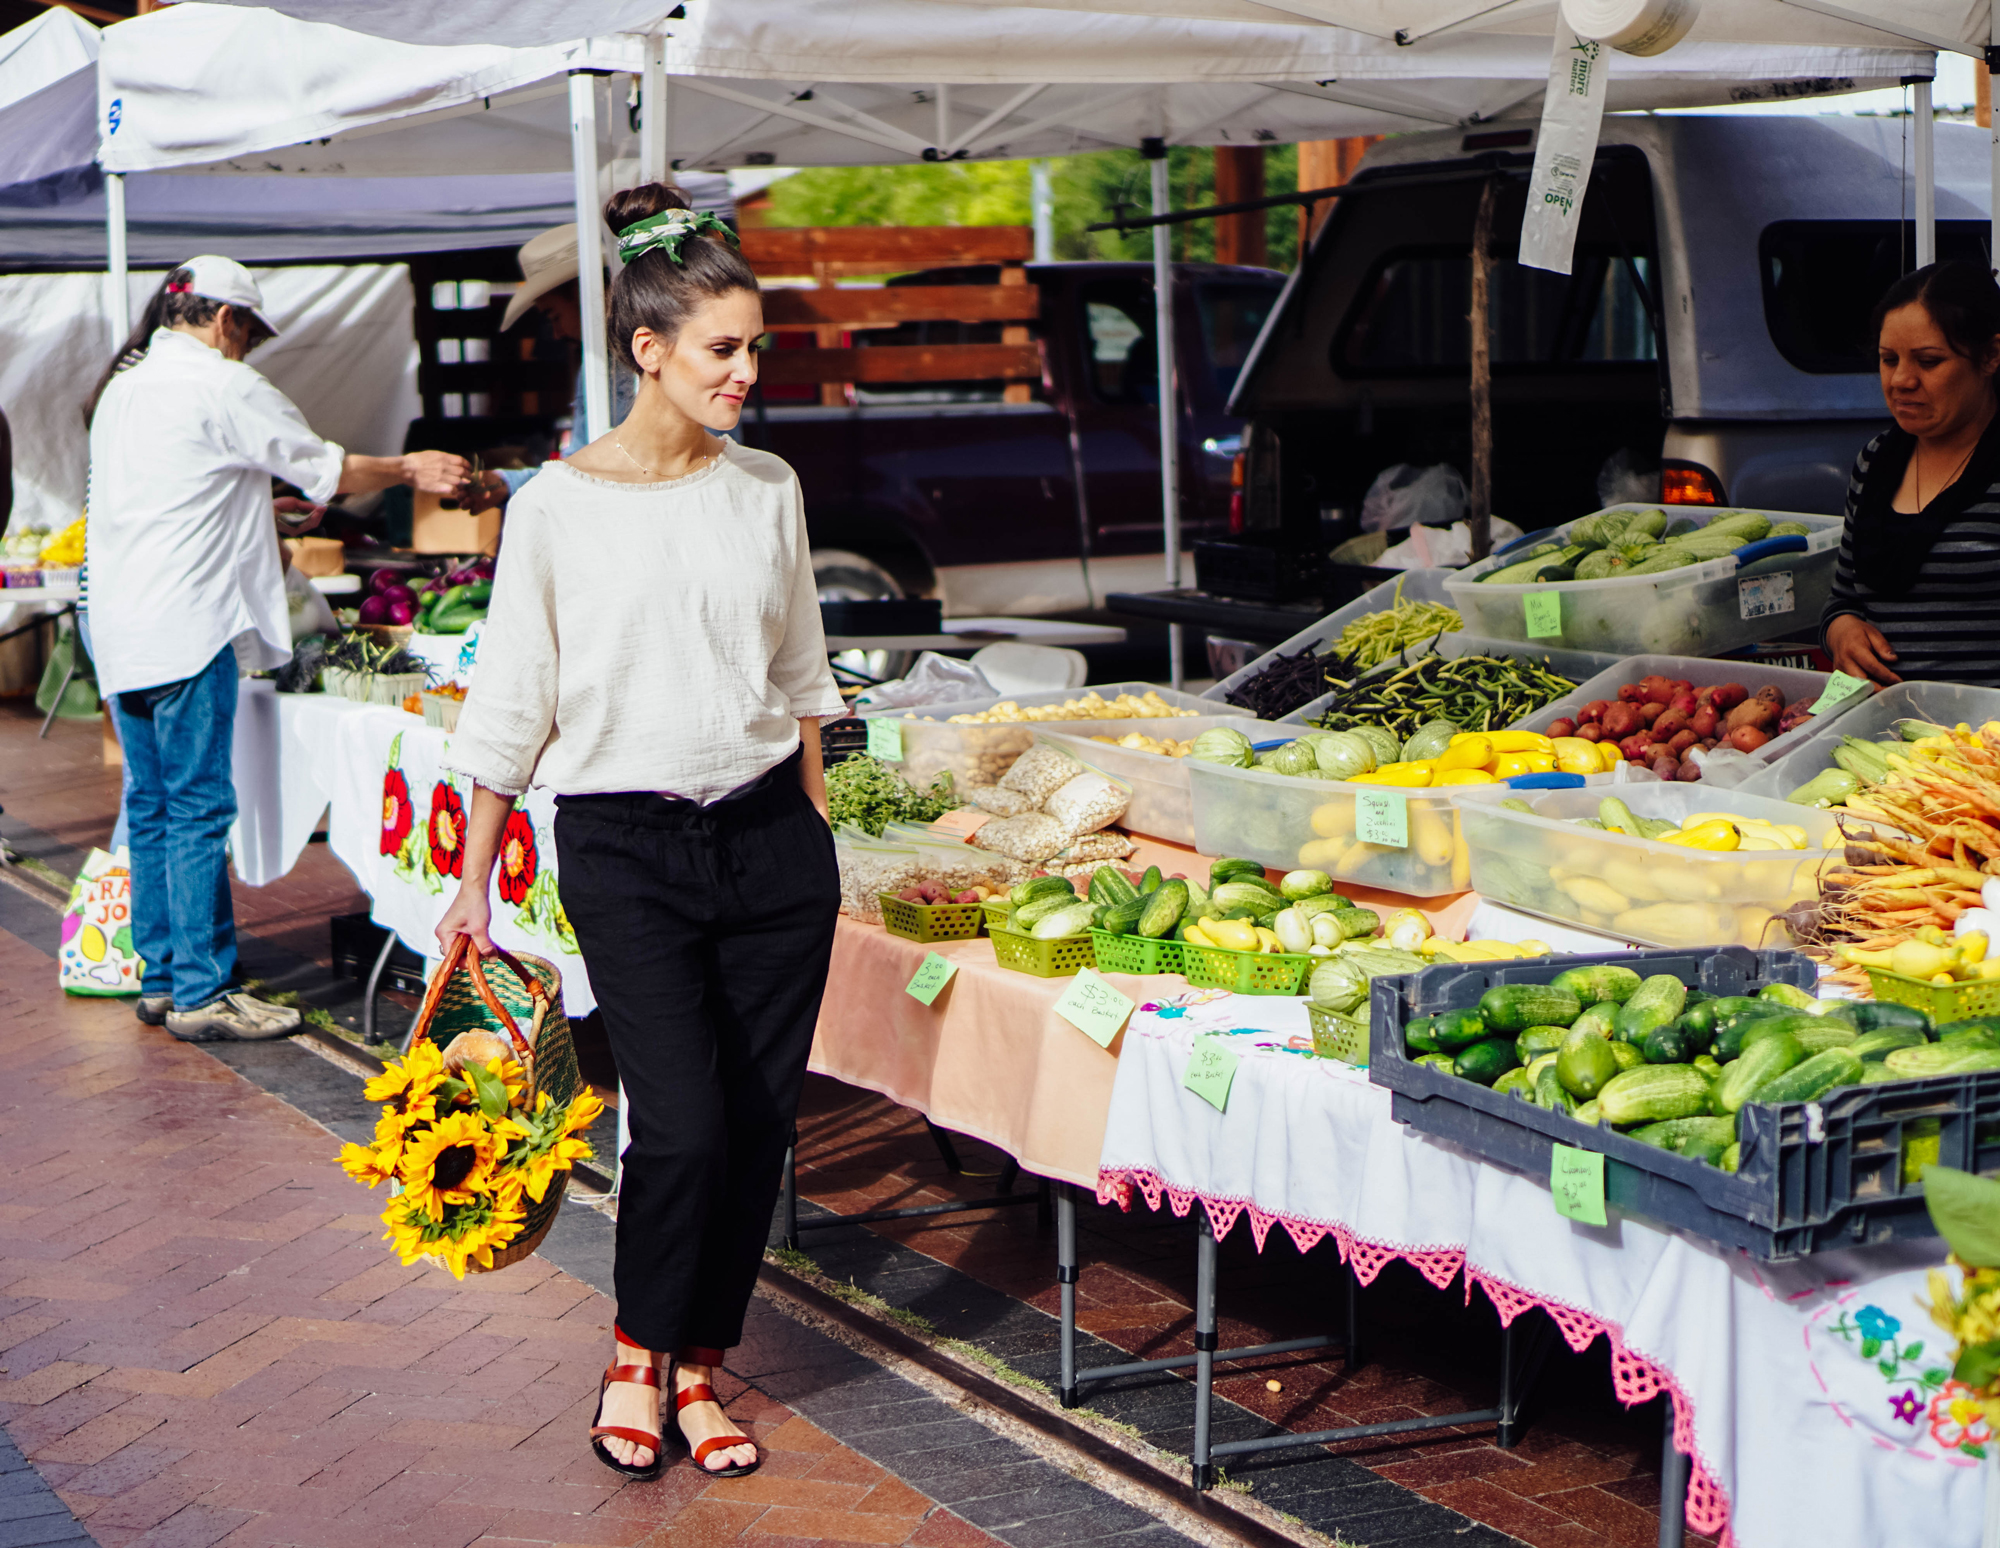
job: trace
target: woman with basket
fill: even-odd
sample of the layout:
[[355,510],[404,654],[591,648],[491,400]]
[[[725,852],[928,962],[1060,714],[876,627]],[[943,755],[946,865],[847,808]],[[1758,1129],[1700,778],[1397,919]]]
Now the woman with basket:
[[[461,934],[490,954],[488,884],[514,800],[534,782],[556,790],[560,893],[604,1017],[628,1107],[617,1236],[615,1349],[590,1437],[599,1460],[626,1477],[656,1477],[670,1434],[714,1477],[754,1471],[759,1455],[716,1405],[710,1375],[739,1334],[765,1243],[831,953],[839,891],[819,750],[819,720],[844,713],[827,661],[797,479],[781,459],[727,441],[755,377],[763,323],[757,281],[718,218],[692,213],[678,189],[649,185],[615,194],[604,209],[625,263],[609,297],[613,348],[642,378],[630,417],[565,462],[553,462],[513,500],[475,679],[447,760],[475,782],[462,884],[437,933],[447,948]],[[674,1404],[662,1411],[660,1386],[670,1372]]]

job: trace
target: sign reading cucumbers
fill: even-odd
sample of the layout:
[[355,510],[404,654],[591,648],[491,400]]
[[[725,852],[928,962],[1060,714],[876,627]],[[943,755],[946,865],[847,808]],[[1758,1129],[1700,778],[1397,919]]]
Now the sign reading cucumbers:
[[1551,1187],[1556,1210],[1561,1215],[1587,1225],[1602,1227],[1607,1223],[1605,1204],[1604,1155],[1600,1152],[1579,1149],[1557,1143],[1552,1146]]

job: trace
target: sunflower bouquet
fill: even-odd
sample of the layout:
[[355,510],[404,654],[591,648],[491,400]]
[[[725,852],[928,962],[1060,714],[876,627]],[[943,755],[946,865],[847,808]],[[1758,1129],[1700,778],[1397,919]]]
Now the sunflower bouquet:
[[487,1032],[465,1032],[443,1050],[424,1037],[364,1088],[367,1099],[383,1104],[371,1145],[346,1144],[340,1162],[351,1177],[372,1187],[388,1182],[394,1195],[380,1216],[403,1263],[434,1255],[459,1279],[471,1268],[491,1269],[495,1253],[515,1242],[526,1228],[527,1200],[540,1205],[560,1174],[593,1152],[581,1132],[603,1111],[602,1102],[587,1088],[559,1107],[545,1091],[538,1091],[508,1045]]

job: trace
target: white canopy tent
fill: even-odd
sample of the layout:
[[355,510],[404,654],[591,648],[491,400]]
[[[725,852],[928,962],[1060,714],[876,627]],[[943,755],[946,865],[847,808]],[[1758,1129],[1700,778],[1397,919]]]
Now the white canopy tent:
[[99,31],[67,8],[56,7],[0,37],[0,201],[55,200],[62,191],[51,183],[89,167],[96,153],[96,63],[99,51]]

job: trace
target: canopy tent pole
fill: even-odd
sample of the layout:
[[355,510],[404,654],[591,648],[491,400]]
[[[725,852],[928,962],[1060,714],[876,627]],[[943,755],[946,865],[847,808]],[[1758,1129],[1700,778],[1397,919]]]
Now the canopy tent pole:
[[128,277],[128,252],[124,174],[110,173],[105,175],[107,258],[107,308],[112,327],[114,351],[121,348],[133,328]]
[[665,182],[670,174],[668,151],[670,140],[671,101],[665,68],[665,37],[652,36],[645,39],[645,56],[641,79],[640,176],[642,183]]
[[1051,165],[1048,159],[1038,159],[1031,162],[1031,212],[1035,263],[1049,263],[1054,261],[1053,225],[1053,207]]
[[[1170,227],[1158,224],[1152,229],[1161,477],[1166,585],[1171,590],[1181,585],[1181,543],[1178,480],[1177,404],[1174,337],[1173,276],[1170,254]],[[1142,142],[1142,154],[1149,162],[1152,210],[1155,217],[1171,213],[1169,166],[1164,138],[1148,138]],[[1182,685],[1182,625],[1169,625],[1170,685],[1178,690]]]
[[599,183],[597,111],[597,79],[602,71],[576,70],[569,73],[572,147],[579,265],[579,302],[583,334],[583,432],[576,444],[587,444],[611,430],[611,402],[604,277],[604,246]]
[[1904,83],[1912,89],[1915,222],[1914,258],[1916,267],[1924,267],[1936,262],[1936,218],[1935,123],[1933,113],[1933,81],[1931,77],[1913,76],[1905,78]]

